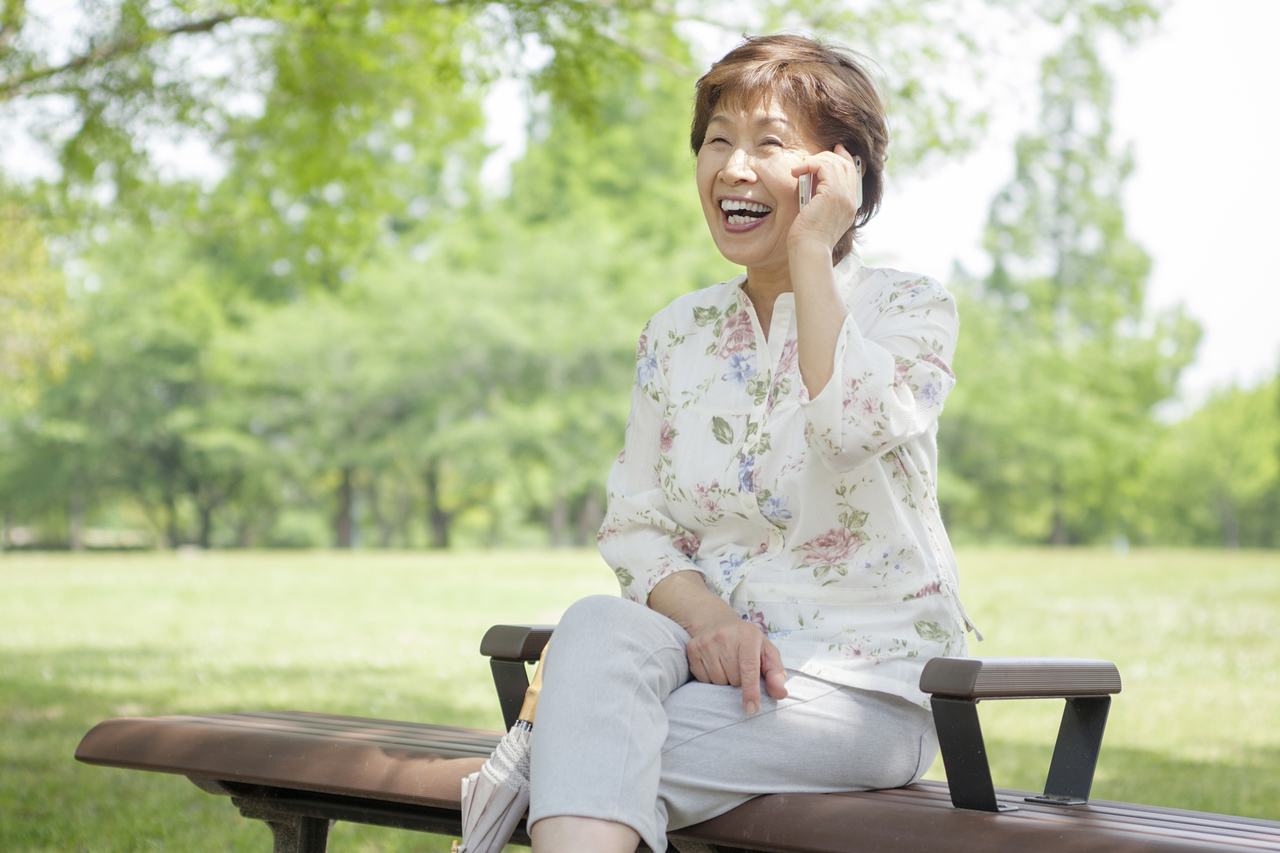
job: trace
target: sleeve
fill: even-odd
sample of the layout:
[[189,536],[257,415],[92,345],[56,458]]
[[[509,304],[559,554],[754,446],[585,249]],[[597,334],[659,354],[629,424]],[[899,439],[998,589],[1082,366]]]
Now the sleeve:
[[848,471],[922,434],[935,425],[955,379],[949,364],[958,334],[958,318],[954,299],[938,282],[924,277],[888,283],[875,297],[876,316],[865,333],[856,320],[856,308],[846,319],[834,352],[833,376],[819,394],[802,404],[806,416],[808,444],[831,470]]
[[637,367],[623,449],[608,474],[606,516],[597,539],[601,554],[618,577],[623,596],[644,605],[658,581],[678,571],[701,570],[691,559],[698,549],[698,539],[670,517],[662,487],[662,453],[672,438],[666,416],[667,388],[663,360],[656,340],[650,341],[651,321],[641,336],[637,350]]

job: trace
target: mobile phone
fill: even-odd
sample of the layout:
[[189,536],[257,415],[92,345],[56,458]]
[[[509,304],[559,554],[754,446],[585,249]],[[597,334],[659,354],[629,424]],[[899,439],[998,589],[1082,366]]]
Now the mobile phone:
[[[802,209],[812,198],[812,174],[799,175],[798,183],[799,205]],[[856,204],[860,209],[862,202],[862,192],[861,179],[864,174],[863,166],[860,156],[854,156],[854,163],[859,175],[859,182],[856,199]]]

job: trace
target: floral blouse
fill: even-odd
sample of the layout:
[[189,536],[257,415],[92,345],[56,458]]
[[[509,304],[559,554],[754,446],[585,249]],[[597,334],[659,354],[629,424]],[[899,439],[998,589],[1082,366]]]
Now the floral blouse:
[[745,276],[679,298],[649,321],[638,342],[636,375],[624,447],[608,477],[608,512],[598,538],[601,552],[620,580],[623,596],[643,604],[662,577],[692,569],[745,619],[757,623],[779,650],[787,667],[834,683],[885,692],[928,706],[917,682],[927,658],[966,653],[965,629],[972,627],[958,598],[955,560],[936,503],[936,422],[955,379],[948,365],[959,330],[954,300],[940,284],[924,276],[864,267],[855,251],[836,267],[837,282],[850,312],[836,347],[833,377],[812,400],[799,374],[794,295],[784,292],[775,303],[767,342],[743,286]]

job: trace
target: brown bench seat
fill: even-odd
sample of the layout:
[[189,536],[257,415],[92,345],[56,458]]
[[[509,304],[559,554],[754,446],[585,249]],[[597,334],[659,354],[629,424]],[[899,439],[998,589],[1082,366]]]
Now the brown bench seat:
[[[1088,853],[1280,850],[1280,823],[1087,799],[1110,694],[1119,691],[1119,676],[1107,662],[1058,660],[1033,661],[969,659],[940,664],[924,676],[934,700],[948,771],[966,793],[932,781],[887,791],[826,794],[778,794],[759,797],[707,822],[669,833],[674,844],[687,851],[773,851],[777,853],[881,853],[935,851],[1088,851]],[[206,792],[230,796],[244,816],[267,821],[275,836],[275,853],[324,853],[331,819],[459,836],[461,779],[481,767],[501,733],[445,726],[296,712],[111,719],[98,724],[81,741],[75,758],[86,763],[185,775]],[[1029,803],[1036,795],[992,787],[974,706],[981,699],[1065,695],[1031,670],[1068,687],[1066,712],[1047,788],[1088,802],[1062,806],[1065,796]],[[500,626],[484,640],[506,714],[526,682],[522,660],[535,659],[551,630]],[[529,843],[522,822],[512,842]]]
[[[300,823],[289,818],[338,819],[459,835],[461,778],[478,769],[500,737],[498,732],[307,713],[251,713],[106,720],[82,740],[75,757],[87,763],[188,775],[204,790],[232,796],[245,814],[279,824]],[[953,808],[946,783],[924,782],[903,789],[843,794],[782,794],[760,797],[712,821],[671,834],[675,840],[752,850],[857,852],[874,851],[1149,851],[1280,850],[1280,823],[1100,801],[1070,808],[1024,803],[1025,792],[997,789],[998,799],[1021,805],[1015,813],[988,813]],[[513,841],[528,843],[522,825]]]

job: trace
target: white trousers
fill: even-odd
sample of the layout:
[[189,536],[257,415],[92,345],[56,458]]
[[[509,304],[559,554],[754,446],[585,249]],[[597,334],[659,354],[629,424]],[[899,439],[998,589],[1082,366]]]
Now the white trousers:
[[837,685],[788,670],[788,698],[777,702],[762,691],[760,710],[754,716],[743,713],[740,688],[701,683],[691,678],[685,648],[690,637],[677,623],[646,607],[621,598],[596,595],[573,604],[559,623],[548,649],[532,740],[530,825],[544,817],[570,815],[617,821],[633,827],[653,851],[666,851],[666,831],[707,820],[763,793],[865,790],[898,787],[918,779],[930,765],[938,747],[930,713],[900,697]]

